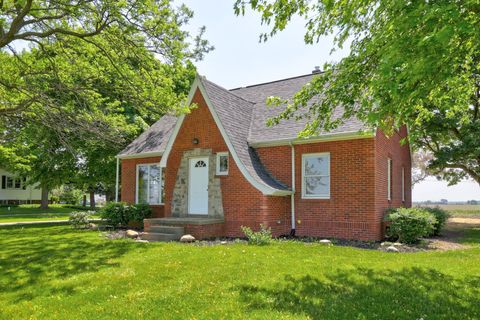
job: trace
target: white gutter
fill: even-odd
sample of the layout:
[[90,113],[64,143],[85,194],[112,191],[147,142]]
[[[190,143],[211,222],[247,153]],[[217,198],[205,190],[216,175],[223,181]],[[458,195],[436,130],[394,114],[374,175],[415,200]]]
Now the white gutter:
[[292,142],[290,143],[291,149],[291,167],[292,183],[291,190],[292,188],[291,201],[291,233],[294,234],[296,228],[295,215],[295,151],[293,143]]
[[120,159],[121,158],[117,157],[116,168],[116,177],[115,194],[115,202],[118,202],[119,190],[119,165]]
[[162,156],[163,154],[163,152],[159,152],[156,151],[152,152],[146,152],[134,154],[126,155],[117,155],[116,157],[120,159],[129,159],[142,158],[151,157]]
[[375,133],[370,131],[358,132],[360,131],[349,131],[351,132],[346,132],[330,134],[326,134],[319,136],[308,138],[293,138],[282,139],[271,141],[265,141],[249,142],[249,145],[254,148],[261,147],[265,147],[284,146],[294,144],[307,144],[314,143],[335,141],[352,140],[358,139],[373,138],[375,135]]

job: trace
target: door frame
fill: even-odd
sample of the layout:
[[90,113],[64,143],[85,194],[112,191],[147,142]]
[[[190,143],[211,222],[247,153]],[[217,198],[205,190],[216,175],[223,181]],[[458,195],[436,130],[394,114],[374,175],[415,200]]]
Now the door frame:
[[[208,215],[208,204],[209,198],[208,200],[209,193],[208,189],[209,179],[210,161],[209,156],[196,156],[194,157],[190,157],[188,160],[188,179],[187,196],[188,206],[187,204],[188,215],[200,216],[204,216]],[[207,212],[203,213],[192,213],[191,206],[191,178],[192,180],[191,172],[192,174],[191,165],[192,161],[196,161],[200,159],[205,160],[206,160],[207,168],[207,200],[206,198],[207,204]]]

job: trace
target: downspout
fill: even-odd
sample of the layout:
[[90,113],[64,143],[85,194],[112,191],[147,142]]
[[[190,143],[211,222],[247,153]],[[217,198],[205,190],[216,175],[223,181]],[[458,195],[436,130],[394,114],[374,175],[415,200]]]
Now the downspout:
[[119,186],[119,159],[117,156],[116,169],[116,177],[115,194],[115,202],[118,202]]
[[290,142],[291,150],[291,166],[292,186],[291,203],[291,229],[290,234],[291,236],[295,236],[296,223],[295,222],[295,152],[293,142]]

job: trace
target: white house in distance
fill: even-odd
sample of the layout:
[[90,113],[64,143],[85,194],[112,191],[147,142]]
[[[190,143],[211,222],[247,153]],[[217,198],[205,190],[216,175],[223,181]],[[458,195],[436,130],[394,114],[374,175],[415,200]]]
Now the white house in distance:
[[22,204],[39,203],[41,199],[41,189],[34,185],[26,185],[25,179],[19,177],[12,173],[8,172],[1,168],[0,169],[0,204]]

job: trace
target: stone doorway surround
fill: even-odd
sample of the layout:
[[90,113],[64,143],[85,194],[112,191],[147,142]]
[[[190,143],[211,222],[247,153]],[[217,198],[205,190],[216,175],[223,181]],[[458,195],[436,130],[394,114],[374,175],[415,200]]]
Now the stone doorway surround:
[[172,217],[188,217],[188,195],[189,159],[191,158],[204,156],[209,158],[208,187],[208,213],[207,217],[216,218],[223,218],[224,216],[222,198],[221,183],[220,178],[216,176],[216,154],[213,154],[211,149],[206,149],[196,148],[184,152],[181,159],[179,169],[178,168],[172,199]]

